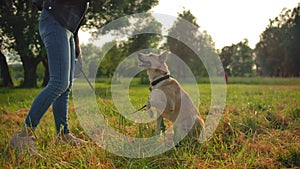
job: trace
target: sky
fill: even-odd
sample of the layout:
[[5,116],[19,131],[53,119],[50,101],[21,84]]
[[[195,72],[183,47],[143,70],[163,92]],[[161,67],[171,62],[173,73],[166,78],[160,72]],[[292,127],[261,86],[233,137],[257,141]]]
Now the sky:
[[[176,17],[184,10],[190,10],[193,15],[197,18],[197,22],[200,27],[200,31],[206,30],[207,32],[212,38],[215,43],[216,49],[221,49],[225,46],[229,46],[237,43],[246,38],[248,39],[250,48],[255,48],[255,44],[259,42],[259,36],[265,29],[269,23],[269,20],[274,18],[279,15],[284,7],[291,9],[297,6],[300,0],[160,0],[158,5],[151,10],[152,12],[157,13],[170,15]],[[88,40],[88,34],[80,31],[80,38],[85,44]]]

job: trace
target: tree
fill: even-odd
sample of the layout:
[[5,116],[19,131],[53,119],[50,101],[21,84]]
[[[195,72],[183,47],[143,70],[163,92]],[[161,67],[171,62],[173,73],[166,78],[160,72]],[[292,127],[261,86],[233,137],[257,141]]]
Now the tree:
[[[132,14],[145,12],[152,8],[153,6],[157,5],[159,1],[157,0],[145,0],[141,1],[133,0],[125,0],[121,1],[117,0],[108,0],[100,1],[96,0],[98,1],[92,1],[85,20],[85,24],[83,24],[83,28],[91,29],[96,29],[96,33],[99,33],[98,30],[110,22],[119,18],[123,16],[130,15]],[[123,26],[128,26],[126,21]]]
[[[290,16],[286,24],[290,29],[290,36],[291,38],[287,40],[286,46],[287,56],[290,56],[291,59],[290,59],[294,66],[293,65],[293,69],[291,69],[287,72],[289,72],[294,76],[300,76],[300,46],[299,48],[300,40],[300,2],[297,7],[296,7],[292,10],[290,10]],[[291,68],[289,65],[288,68]]]
[[[205,68],[203,64],[204,60],[200,60],[199,55],[203,58],[208,58],[210,56],[215,54],[214,44],[210,35],[209,36],[205,30],[203,33],[198,32],[200,27],[196,21],[196,17],[188,10],[180,14],[179,15],[173,26],[169,31],[169,35],[167,38],[167,45],[172,53],[176,55],[185,62],[188,67],[193,73],[194,75],[199,76],[207,76]],[[184,69],[184,65],[180,64],[177,67],[176,73],[179,78],[184,78],[187,70]],[[196,51],[192,50],[196,48]]]
[[84,72],[88,72],[88,76],[92,78],[96,76],[97,70],[96,70],[98,66],[97,64],[101,58],[102,54],[101,48],[91,43],[85,45],[81,45],[81,50],[83,57],[83,68]]
[[227,46],[223,48],[221,53],[220,54],[220,58],[222,62],[223,66],[227,72],[229,74],[233,76],[240,76],[240,77],[253,75],[253,71],[252,69],[254,65],[254,61],[252,53],[252,49],[248,46],[248,41],[246,38],[245,40],[231,46]]
[[2,84],[1,82],[0,85],[0,86],[7,87],[13,87],[13,83],[10,75],[7,62],[5,57],[3,53],[0,50],[0,69],[1,77],[3,80]]
[[291,76],[300,76],[300,69],[299,67],[300,61],[299,57],[300,53],[299,42],[300,44],[300,35],[299,37],[300,29],[300,2],[297,7],[292,10],[288,9],[284,9],[279,16],[272,20],[270,22],[266,29],[260,36],[260,42],[256,46],[255,51],[256,61],[262,75],[267,76],[280,76],[284,77]]
[[[128,27],[127,26],[126,32],[131,32],[129,33],[134,35],[130,37],[126,40],[122,42],[120,46],[119,46],[121,50],[123,55],[128,56],[133,55],[131,54],[136,54],[136,59],[137,57],[137,52],[143,51],[144,52],[159,52],[159,48],[163,48],[158,46],[161,42],[163,38],[161,35],[162,28],[162,24],[157,21],[151,14],[142,14],[144,15],[139,15],[138,19],[134,22]],[[127,62],[126,68],[125,66],[120,67],[121,71],[120,74],[124,76],[128,76],[129,75],[125,72],[131,72],[130,70],[136,67],[137,63],[138,62],[131,61],[133,62]],[[143,72],[139,74],[142,79],[141,82],[145,82],[143,79],[146,73],[144,72]],[[155,49],[157,50],[152,50]]]
[[284,39],[286,35],[277,27],[268,27],[263,33],[260,37],[260,41],[256,46],[255,51],[257,66],[260,67],[262,75],[273,76],[283,76],[283,74],[285,67],[283,63],[285,53],[284,52]]
[[[125,57],[125,55],[123,55],[122,51],[120,48],[120,44],[118,44],[116,43],[113,47],[106,51],[108,52],[102,57],[104,57],[101,62],[99,66],[99,67],[98,71],[97,76],[102,75],[106,75],[106,77],[111,78],[115,71],[118,65]],[[103,46],[103,48],[111,47],[110,46],[111,44],[109,43]],[[115,42],[110,42],[113,43]]]
[[163,37],[159,34],[152,33],[152,32],[156,32],[161,33],[162,25],[153,17],[149,14],[143,14],[145,15],[139,17],[137,21],[127,28],[127,31],[129,31],[133,32],[134,36],[130,37],[128,40],[124,41],[123,46],[125,46],[124,50],[123,50],[126,54],[127,56],[137,51],[150,48],[156,48],[162,40]]
[[[151,14],[142,14],[135,16],[127,16],[125,21],[127,26],[122,25],[118,25],[112,29],[110,29],[110,35],[114,36],[111,42],[107,42],[107,43],[100,47],[92,44],[82,45],[82,51],[84,58],[84,65],[89,65],[89,75],[94,77],[96,72],[98,77],[103,75],[110,78],[113,74],[120,63],[127,57],[141,50],[152,48],[157,48],[158,45],[162,38],[159,33],[161,32],[161,24],[154,19]],[[118,75],[128,76],[128,72],[132,69],[136,68],[137,64],[136,62],[126,62],[126,65],[122,65],[119,70]],[[99,30],[100,31],[97,32],[99,36],[103,32]],[[98,41],[99,39],[95,36],[94,40]],[[158,32],[158,34],[150,33],[148,32]],[[117,41],[113,39],[122,39],[121,41]],[[94,69],[98,67],[98,70]],[[108,29],[104,32],[108,31]]]
[[[108,77],[111,77],[121,62],[127,57],[133,54],[135,55],[142,50],[147,50],[143,52],[148,52],[150,51],[146,49],[158,49],[158,46],[162,39],[161,34],[161,24],[150,14],[141,14],[139,15],[126,17],[123,21],[127,22],[127,26],[121,25],[117,25],[110,30],[111,35],[115,37],[115,39],[123,39],[119,41],[113,41],[104,45],[103,44],[102,53],[105,54],[98,71],[98,75],[104,74]],[[130,71],[137,67],[137,60],[127,60],[125,64],[120,67],[118,71],[119,75],[128,76]]]
[[0,80],[3,79],[0,82],[0,86],[7,87],[13,87],[13,83],[9,70],[6,58],[4,54],[3,55],[3,50],[4,46],[9,46],[9,44],[4,42],[5,37],[2,35],[2,31],[0,27],[0,38],[1,36],[0,43]]
[[231,70],[231,64],[233,60],[232,56],[234,55],[235,47],[234,45],[230,46],[226,46],[222,48],[220,53],[219,55],[223,66],[226,73],[229,73],[227,74],[231,75],[230,68]]
[[245,77],[254,75],[253,74],[253,70],[252,70],[254,63],[253,55],[252,54],[252,50],[248,45],[248,41],[247,38],[244,42],[240,42],[236,45],[236,49],[234,54],[233,57],[232,66],[231,64],[232,70],[232,75],[235,76],[242,76],[240,77],[247,76]]
[[39,15],[38,12],[33,5],[31,1],[27,0],[5,0],[0,2],[0,8],[1,14],[0,23],[3,34],[6,38],[11,40],[9,48],[15,50],[20,56],[24,70],[24,80],[22,84],[23,87],[37,87],[36,73],[36,69],[39,62],[46,58],[41,49],[42,45],[41,39],[38,34],[38,19]]

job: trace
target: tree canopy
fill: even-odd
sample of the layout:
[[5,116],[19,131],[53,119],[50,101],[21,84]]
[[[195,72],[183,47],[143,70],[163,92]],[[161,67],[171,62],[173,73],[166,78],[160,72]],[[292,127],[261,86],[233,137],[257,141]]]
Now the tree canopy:
[[293,9],[284,9],[279,16],[272,20],[270,20],[270,23],[260,37],[260,42],[256,45],[255,52],[256,61],[258,68],[260,74],[266,76],[276,76],[285,77],[296,76],[300,76],[300,45],[300,2],[298,6]]
[[253,71],[254,61],[252,49],[248,46],[248,41],[246,38],[245,40],[233,45],[224,47],[221,52],[220,54],[220,58],[224,68],[227,73],[232,76],[240,76],[238,77],[252,76],[254,72]]
[[[196,21],[196,17],[188,9],[179,14],[178,17],[173,26],[169,31],[167,39],[167,45],[170,51],[184,61],[191,70],[195,76],[207,76],[207,73],[203,63],[206,60],[202,60],[199,58],[208,58],[215,54],[214,43],[210,35],[207,34],[207,32],[200,32],[199,29],[200,27]],[[179,63],[177,71],[177,77],[184,77],[186,73],[183,65]]]

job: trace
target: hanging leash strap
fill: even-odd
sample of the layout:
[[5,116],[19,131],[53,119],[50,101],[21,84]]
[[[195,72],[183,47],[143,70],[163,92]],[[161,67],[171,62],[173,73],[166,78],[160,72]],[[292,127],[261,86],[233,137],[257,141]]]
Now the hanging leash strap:
[[91,89],[92,89],[96,96],[101,97],[99,96],[98,96],[95,89],[91,83],[86,75],[82,69],[80,69],[81,72],[88,83]]
[[90,87],[98,98],[102,103],[103,105],[104,103],[102,99],[101,99],[100,95],[98,95],[95,89],[90,81],[87,76],[81,68],[80,71],[83,75],[85,79],[88,83]]

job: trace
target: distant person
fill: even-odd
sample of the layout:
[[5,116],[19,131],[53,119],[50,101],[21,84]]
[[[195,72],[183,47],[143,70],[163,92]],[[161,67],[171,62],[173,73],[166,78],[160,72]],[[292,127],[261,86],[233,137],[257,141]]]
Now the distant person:
[[224,74],[224,76],[226,84],[228,84],[228,75],[226,71]]
[[78,33],[79,27],[88,7],[89,0],[44,0],[41,16],[39,22],[39,32],[47,51],[48,62],[50,78],[48,85],[42,90],[34,100],[25,121],[24,127],[13,135],[10,141],[10,147],[17,150],[19,152],[27,152],[32,155],[36,155],[40,156],[36,149],[34,131],[38,125],[41,119],[50,106],[52,105],[57,134],[60,141],[69,143],[72,145],[79,145],[85,142],[84,140],[77,138],[70,133],[68,122],[68,107],[69,95],[72,85],[74,75],[75,63],[75,58],[79,59],[76,64],[81,70],[81,51],[79,46]]

